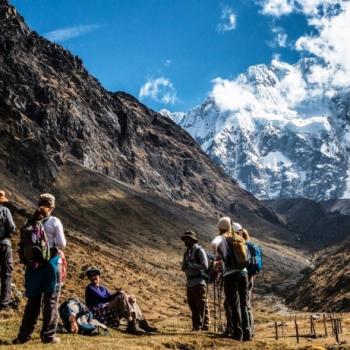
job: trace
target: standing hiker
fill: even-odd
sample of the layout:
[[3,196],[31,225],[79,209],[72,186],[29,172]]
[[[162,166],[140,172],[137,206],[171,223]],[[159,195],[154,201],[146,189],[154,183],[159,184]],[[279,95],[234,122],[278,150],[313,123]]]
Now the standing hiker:
[[242,237],[232,232],[231,221],[230,217],[224,217],[219,220],[218,225],[219,235],[215,237],[212,243],[216,256],[216,264],[219,268],[221,265],[223,272],[225,298],[231,312],[232,334],[232,339],[247,341],[251,340],[251,333],[249,325],[249,321],[247,305],[248,295],[248,279],[246,266],[248,262],[248,257],[246,244]]
[[38,209],[21,230],[21,239],[19,251],[21,261],[26,265],[25,278],[25,283],[26,295],[28,299],[17,338],[13,340],[13,344],[22,344],[30,340],[40,313],[41,305],[43,305],[43,323],[41,331],[41,341],[44,343],[60,343],[60,338],[56,337],[56,332],[58,317],[58,302],[60,293],[62,261],[59,251],[66,246],[66,240],[61,222],[57,217],[50,215],[55,207],[55,197],[50,194],[43,194],[39,196]]
[[[254,319],[252,307],[251,303],[252,299],[252,292],[254,285],[254,280],[256,275],[250,273],[249,268],[248,270],[248,288],[247,301],[247,305],[249,320],[249,325],[251,332],[251,337],[254,337],[255,333]],[[233,226],[238,235],[239,235],[245,240],[246,244],[249,244],[250,240],[250,236],[248,231],[242,227],[239,223],[235,222],[234,221]]]
[[90,279],[90,284],[86,287],[85,294],[85,301],[87,306],[91,311],[94,317],[101,323],[117,328],[122,318],[126,319],[128,323],[126,331],[131,334],[138,335],[157,331],[157,327],[152,327],[144,317],[136,301],[135,296],[129,295],[124,291],[120,289],[113,293],[110,293],[106,287],[101,284],[100,276],[101,272],[97,267],[93,266],[86,269],[86,276]]
[[14,232],[16,228],[10,211],[5,205],[8,201],[5,191],[0,191],[0,281],[1,285],[0,302],[0,310],[8,309],[13,307],[11,299],[11,285],[13,265],[12,249],[11,244],[10,235]]
[[208,300],[208,276],[206,273],[208,270],[208,262],[207,255],[204,249],[198,244],[198,240],[195,232],[190,231],[186,231],[181,238],[187,248],[184,254],[182,265],[182,271],[185,272],[187,280],[186,284],[187,288],[187,299],[192,315],[192,330],[195,331],[201,330],[208,331],[210,322]]

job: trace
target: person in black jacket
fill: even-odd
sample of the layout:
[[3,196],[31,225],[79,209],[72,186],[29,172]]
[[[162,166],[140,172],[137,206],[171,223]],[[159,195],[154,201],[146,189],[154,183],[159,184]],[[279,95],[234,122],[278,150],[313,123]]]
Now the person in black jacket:
[[12,215],[10,211],[5,205],[8,201],[5,191],[0,190],[0,195],[0,279],[1,283],[0,300],[0,310],[7,309],[14,307],[12,303],[11,296],[11,285],[13,265],[13,260],[11,242],[10,238],[11,234],[15,231],[16,227],[13,220]]

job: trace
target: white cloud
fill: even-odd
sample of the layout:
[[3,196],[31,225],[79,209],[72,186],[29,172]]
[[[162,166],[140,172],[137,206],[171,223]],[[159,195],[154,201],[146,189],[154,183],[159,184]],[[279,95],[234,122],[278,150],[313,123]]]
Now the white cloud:
[[313,16],[318,15],[322,13],[333,14],[334,15],[338,10],[347,0],[258,0],[258,1],[262,7],[262,14],[278,17],[296,12],[302,13],[308,16]]
[[[335,15],[319,16],[321,15],[313,16],[308,21],[317,29],[317,34],[313,35],[306,35],[299,38],[296,42],[296,49],[316,56],[321,59],[323,64],[317,67],[314,67],[309,77],[310,81],[336,89],[350,86],[350,42],[348,38],[350,31],[350,3],[344,0]],[[316,77],[320,74],[320,80]]]
[[271,47],[280,47],[284,48],[288,46],[288,36],[283,28],[279,27],[273,27],[272,30],[274,37],[273,41],[269,43]]
[[292,13],[294,9],[294,1],[292,0],[264,0],[266,1],[262,1],[262,13],[266,15],[279,16],[280,16]]
[[252,92],[250,92],[248,88],[241,85],[236,81],[232,79],[232,81],[220,78],[217,78],[212,81],[214,85],[211,94],[214,98],[219,107],[223,110],[229,110],[236,111],[241,109],[245,109],[253,106],[257,103],[256,98]]
[[222,8],[221,19],[221,23],[218,24],[217,28],[218,32],[224,33],[225,32],[234,30],[236,28],[237,20],[236,16],[234,12],[231,7],[225,6]]
[[141,87],[139,94],[139,98],[141,99],[145,98],[149,98],[155,101],[160,102],[166,104],[173,104],[177,101],[177,97],[175,88],[170,80],[162,76],[155,79],[151,78]]
[[58,42],[62,42],[70,39],[75,38],[93,31],[101,27],[100,25],[81,25],[79,26],[69,27],[57,29],[49,32],[43,35],[48,39],[48,40]]

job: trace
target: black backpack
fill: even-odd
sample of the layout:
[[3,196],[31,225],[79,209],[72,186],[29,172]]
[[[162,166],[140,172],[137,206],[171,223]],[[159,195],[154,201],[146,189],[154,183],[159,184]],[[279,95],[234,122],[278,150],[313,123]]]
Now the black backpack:
[[8,237],[9,235],[7,221],[6,214],[6,210],[7,210],[5,206],[2,206],[0,203],[0,240],[4,240],[3,239]]
[[60,316],[63,322],[64,328],[69,332],[71,332],[70,318],[72,314],[75,314],[79,330],[78,332],[79,334],[92,336],[97,335],[107,335],[108,331],[107,326],[94,319],[92,314],[89,310],[86,305],[81,302],[76,298],[69,298],[60,305],[59,312]]
[[194,254],[194,256],[196,260],[197,263],[200,263],[199,256],[199,252],[201,249],[204,250],[205,253],[207,257],[208,263],[208,267],[201,276],[202,277],[203,277],[206,279],[207,283],[211,283],[213,282],[215,273],[214,268],[214,259],[215,259],[214,255],[205,250],[203,247],[199,246],[196,250]]

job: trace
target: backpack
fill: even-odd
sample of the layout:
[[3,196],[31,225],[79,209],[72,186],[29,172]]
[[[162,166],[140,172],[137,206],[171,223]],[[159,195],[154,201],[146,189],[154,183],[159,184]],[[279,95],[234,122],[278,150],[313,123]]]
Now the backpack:
[[247,267],[248,271],[248,274],[251,276],[258,274],[262,269],[263,264],[262,257],[262,250],[260,246],[252,242],[248,241],[246,243],[248,248],[249,254],[249,263]]
[[236,269],[240,270],[248,266],[249,262],[248,249],[244,239],[236,234],[231,237],[225,237],[226,243],[227,241],[228,249],[226,259],[224,259],[225,265],[226,270],[232,270]]
[[47,263],[51,258],[50,249],[47,236],[44,227],[44,223],[48,218],[43,219],[35,218],[34,217],[26,223],[20,230],[20,241],[18,253],[19,253],[20,262],[24,264],[35,268],[43,265]]
[[196,250],[194,254],[195,258],[197,263],[200,263],[199,258],[199,252],[201,249],[204,250],[205,253],[207,257],[208,263],[208,269],[205,270],[203,274],[202,272],[202,276],[206,279],[207,283],[211,283],[213,282],[215,273],[214,268],[214,259],[215,259],[214,255],[205,250],[203,247],[199,246]]
[[4,240],[3,239],[8,237],[8,230],[7,221],[5,215],[6,215],[5,213],[6,209],[3,209],[7,207],[0,205],[0,240]]
[[83,335],[87,335],[91,336],[103,334],[108,334],[107,326],[94,319],[92,314],[86,306],[79,299],[75,298],[69,298],[60,305],[59,312],[60,316],[63,322],[64,328],[69,332],[71,332],[71,327],[70,318],[74,313],[78,326],[78,333]]

